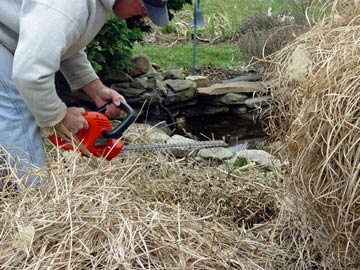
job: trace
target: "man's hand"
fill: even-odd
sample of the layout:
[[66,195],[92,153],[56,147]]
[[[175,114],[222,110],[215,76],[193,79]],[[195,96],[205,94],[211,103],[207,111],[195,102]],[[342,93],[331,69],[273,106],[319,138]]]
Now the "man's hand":
[[59,124],[61,124],[65,126],[70,132],[75,133],[79,132],[82,129],[87,129],[89,126],[87,121],[86,120],[82,115],[85,113],[85,109],[83,108],[72,107],[68,107],[66,111],[65,117],[63,119]]
[[123,113],[123,111],[117,107],[120,105],[120,102],[125,102],[125,98],[116,91],[106,86],[99,80],[95,80],[82,88],[84,92],[88,94],[94,101],[97,107],[100,107],[107,103],[107,102],[112,101],[112,104],[107,105],[106,108],[105,114],[109,117],[115,116]]
[[125,102],[125,99],[116,91],[110,88],[106,87],[97,91],[97,94],[94,100],[97,106],[98,107],[99,107],[105,104],[110,101],[112,101],[112,103],[106,106],[106,109],[105,114],[109,117],[115,116],[124,113],[124,111],[120,109],[119,108],[120,102]]

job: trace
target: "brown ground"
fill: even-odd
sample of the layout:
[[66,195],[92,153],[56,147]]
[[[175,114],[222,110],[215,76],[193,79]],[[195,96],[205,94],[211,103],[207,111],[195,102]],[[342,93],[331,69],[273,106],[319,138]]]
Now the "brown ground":
[[[237,69],[232,69],[224,68],[213,66],[208,66],[204,67],[196,67],[195,72],[196,75],[200,75],[209,77],[210,83],[210,84],[221,83],[225,81],[229,80],[238,76],[244,75],[244,71]],[[192,69],[193,68],[189,67],[185,69],[186,76],[187,75],[191,75],[192,73]]]

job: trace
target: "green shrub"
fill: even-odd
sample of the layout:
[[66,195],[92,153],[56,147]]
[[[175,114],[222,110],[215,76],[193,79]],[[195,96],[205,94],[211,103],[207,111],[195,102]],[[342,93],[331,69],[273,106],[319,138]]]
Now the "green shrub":
[[[114,70],[119,70],[126,71],[130,68],[131,62],[133,44],[137,41],[140,41],[143,37],[143,33],[151,31],[151,27],[145,23],[142,17],[139,16],[131,18],[127,20],[120,20],[115,15],[111,16],[102,29],[91,43],[87,46],[86,50],[89,60],[92,64],[95,70],[101,78],[105,78]],[[180,10],[184,4],[193,2],[191,0],[171,0],[168,4],[170,18],[172,18],[172,11]]]
[[141,39],[143,35],[139,28],[129,29],[124,20],[121,20],[114,16],[112,16],[105,25],[92,42],[87,46],[86,50],[89,60],[100,77],[105,77],[111,70],[126,70],[131,66],[132,47],[135,41]]
[[172,19],[174,15],[173,15],[172,11],[178,11],[182,9],[185,4],[192,4],[192,0],[171,0],[167,2],[169,3],[168,4],[169,14],[170,19]]

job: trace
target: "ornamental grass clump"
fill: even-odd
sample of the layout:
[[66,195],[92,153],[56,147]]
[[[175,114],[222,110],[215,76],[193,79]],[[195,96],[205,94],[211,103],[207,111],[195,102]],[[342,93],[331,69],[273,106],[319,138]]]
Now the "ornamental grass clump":
[[269,69],[269,77],[277,78],[273,89],[274,101],[270,119],[269,131],[273,138],[283,142],[283,146],[279,151],[279,156],[289,164],[284,179],[289,191],[298,199],[299,211],[302,220],[296,224],[299,231],[308,236],[307,241],[302,241],[304,250],[317,250],[318,264],[325,269],[359,269],[360,265],[360,127],[360,54],[359,48],[360,38],[360,7],[358,1],[331,1],[325,7],[333,11],[328,14],[308,32],[304,34],[276,54]]
[[238,43],[239,48],[250,65],[257,70],[260,71],[264,70],[264,65],[260,59],[267,59],[273,54],[280,50],[295,39],[298,36],[306,32],[309,28],[305,12],[294,9],[294,11],[290,15],[286,12],[281,12],[277,14],[270,15],[260,11],[248,17],[239,27],[237,31]]

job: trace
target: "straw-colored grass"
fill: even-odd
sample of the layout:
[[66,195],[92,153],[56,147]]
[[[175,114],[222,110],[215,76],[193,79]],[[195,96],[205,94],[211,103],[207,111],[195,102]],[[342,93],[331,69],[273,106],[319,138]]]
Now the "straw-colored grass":
[[273,107],[269,130],[274,138],[283,142],[284,146],[279,152],[280,157],[289,162],[288,173],[284,177],[290,192],[294,193],[299,200],[299,209],[303,220],[298,225],[298,230],[309,236],[309,241],[302,243],[304,250],[318,250],[321,264],[325,269],[360,269],[360,263],[360,90],[360,7],[358,1],[331,1],[332,13],[295,41],[276,54],[270,70],[270,76],[278,78],[273,93],[276,98]]
[[[278,209],[276,182],[272,174],[266,175],[261,171],[251,171],[229,170],[227,166],[218,164],[214,166],[197,162],[191,158],[177,159],[165,153],[125,153],[110,162],[103,160],[94,160],[80,156],[79,152],[62,152],[54,148],[49,154],[49,171],[36,174],[48,175],[42,184],[31,188],[25,188],[22,184],[25,178],[17,178],[13,170],[6,178],[21,187],[21,192],[6,191],[0,192],[0,269],[220,269],[277,269],[285,263],[287,255],[278,245],[271,235],[272,228],[271,219],[276,218]],[[147,140],[140,136],[133,143]]]
[[[110,162],[98,159],[81,157],[79,152],[62,152],[55,148],[49,152],[48,171],[34,171],[44,179],[41,185],[26,188],[23,184],[27,178],[16,175],[16,169],[0,163],[0,171],[5,168],[8,175],[0,180],[16,184],[19,190],[8,188],[0,192],[0,269],[249,269],[295,269],[359,269],[360,248],[360,135],[360,50],[360,9],[358,1],[331,1],[341,16],[329,16],[276,55],[271,70],[278,82],[274,89],[275,101],[270,122],[271,135],[283,142],[284,148],[279,151],[280,157],[287,161],[280,182],[272,174],[257,169],[243,170],[217,164],[199,162],[190,157],[177,159],[165,153],[122,154]],[[147,142],[139,133],[137,138],[130,143]],[[287,184],[284,191],[282,181]]]

